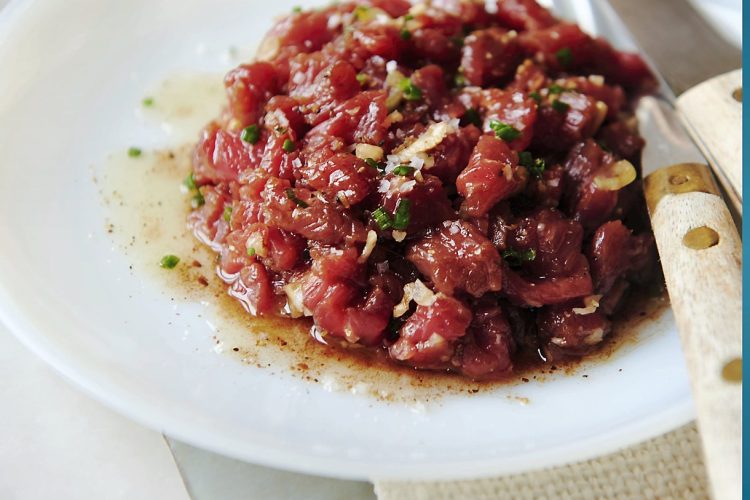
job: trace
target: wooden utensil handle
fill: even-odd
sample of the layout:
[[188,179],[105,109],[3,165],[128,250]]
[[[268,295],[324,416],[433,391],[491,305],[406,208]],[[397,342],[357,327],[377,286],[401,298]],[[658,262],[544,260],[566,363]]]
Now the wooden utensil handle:
[[698,164],[679,164],[659,170],[645,178],[645,189],[655,237],[690,376],[709,477],[716,500],[741,498],[741,424],[742,306],[741,243],[732,219],[707,166]]
[[676,106],[684,124],[695,142],[716,173],[736,212],[742,215],[742,128],[741,124],[742,108],[742,69],[712,78],[688,90],[677,99]]

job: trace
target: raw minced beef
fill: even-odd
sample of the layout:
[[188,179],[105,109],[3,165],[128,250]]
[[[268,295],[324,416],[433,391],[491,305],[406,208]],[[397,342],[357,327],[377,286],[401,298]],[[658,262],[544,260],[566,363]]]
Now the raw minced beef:
[[401,0],[371,0],[290,13],[271,27],[255,60],[231,70],[224,80],[228,101],[223,114],[205,128],[195,149],[192,178],[197,190],[190,222],[197,236],[219,253],[219,274],[251,314],[310,317],[325,340],[358,343],[411,367],[456,371],[474,379],[509,376],[521,351],[538,351],[549,359],[587,354],[609,334],[612,315],[626,298],[629,287],[647,280],[657,270],[653,243],[643,206],[639,162],[643,145],[627,103],[630,96],[653,89],[655,80],[639,56],[620,52],[568,22],[562,22],[531,0],[436,0],[429,5]]

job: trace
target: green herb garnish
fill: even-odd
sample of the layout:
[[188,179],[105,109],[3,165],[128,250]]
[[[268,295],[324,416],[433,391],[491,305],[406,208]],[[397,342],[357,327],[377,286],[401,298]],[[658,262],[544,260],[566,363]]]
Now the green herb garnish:
[[368,80],[368,76],[362,73],[358,73],[356,76],[357,81],[361,84],[359,85],[364,85],[367,81]]
[[401,199],[397,207],[394,215],[393,224],[393,228],[397,230],[404,230],[408,227],[410,220],[410,210],[411,204],[410,200],[406,199]]
[[166,269],[172,269],[176,267],[180,261],[180,258],[174,255],[169,254],[164,256],[159,262],[159,266]]
[[193,171],[184,179],[183,183],[188,189],[189,191],[194,193],[194,194],[191,200],[191,206],[194,210],[205,204],[205,200],[196,183]]
[[540,103],[542,98],[540,94],[538,92],[534,91],[531,92],[527,95],[538,103]]
[[562,67],[565,68],[569,67],[573,61],[573,55],[571,50],[569,47],[565,47],[558,50],[555,54],[557,60]]
[[260,131],[257,125],[253,124],[245,128],[241,133],[240,137],[242,141],[252,144],[256,144],[260,138]]
[[302,208],[308,208],[309,204],[302,200],[297,197],[293,189],[289,188],[285,190],[285,192],[288,199],[289,199],[294,202],[298,206]]
[[553,84],[548,87],[549,94],[558,94],[562,93],[565,89],[561,86],[557,84]]
[[140,148],[134,147],[130,147],[128,150],[128,156],[132,158],[140,157],[142,155],[142,151]]
[[560,113],[564,113],[567,112],[570,107],[570,105],[557,99],[551,103],[552,108],[556,111]]
[[395,175],[403,176],[407,176],[411,174],[415,171],[415,168],[408,165],[399,165],[393,169],[392,173]]
[[527,151],[519,152],[519,165],[520,165],[528,169],[531,174],[538,178],[541,177],[546,168],[546,163],[543,159],[539,158],[534,159],[531,153]]
[[232,205],[227,205],[224,207],[223,216],[223,220],[227,222],[230,222],[231,217],[233,209]]
[[197,189],[197,185],[196,185],[193,172],[192,172],[184,179],[183,183],[188,189],[192,191]]
[[384,231],[393,227],[393,221],[389,213],[382,206],[373,211],[371,216],[374,221],[377,225],[380,230]]
[[463,47],[464,43],[464,37],[459,36],[455,36],[450,39],[453,43],[455,45],[460,48],[461,47]]
[[410,40],[412,35],[411,32],[406,29],[402,29],[400,32],[400,38],[403,40]]
[[295,142],[290,139],[287,138],[284,142],[282,146],[282,148],[285,152],[290,153],[294,151],[295,151],[296,147]]
[[367,164],[369,166],[376,169],[379,169],[380,167],[377,161],[372,158],[368,158],[364,160]]
[[201,192],[198,190],[196,190],[196,194],[192,197],[191,202],[191,206],[193,209],[197,209],[205,204],[205,199]]
[[495,120],[491,120],[489,125],[491,130],[493,130],[496,136],[497,137],[505,141],[510,141],[514,140],[520,136],[521,132],[513,126],[506,123]]
[[403,94],[403,95],[407,100],[412,101],[420,100],[422,97],[422,93],[421,89],[414,85],[409,78],[405,78],[399,83],[399,87]]
[[250,257],[252,257],[256,255],[256,251],[254,247],[248,247],[247,250],[247,255]]
[[454,77],[454,83],[456,87],[462,87],[466,86],[468,82],[467,82],[466,78],[463,74],[459,72]]
[[507,249],[502,252],[502,256],[505,261],[512,267],[519,267],[525,262],[529,262],[535,260],[536,256],[536,252],[535,249],[531,249],[523,251],[520,251],[512,249]]
[[298,6],[294,6],[292,9],[293,14],[294,13],[298,13],[302,12],[302,7]]
[[152,107],[154,104],[154,99],[151,97],[147,97],[142,100],[142,105],[145,107]]

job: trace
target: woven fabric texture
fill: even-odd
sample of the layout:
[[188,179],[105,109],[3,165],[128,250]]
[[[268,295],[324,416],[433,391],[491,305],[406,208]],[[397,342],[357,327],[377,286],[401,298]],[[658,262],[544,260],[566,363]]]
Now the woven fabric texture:
[[700,437],[694,423],[651,440],[610,455],[575,464],[517,475],[474,480],[446,482],[375,482],[375,491],[379,500],[461,500],[532,499],[537,500],[598,499],[670,499],[681,500],[709,498],[707,479],[702,459]]

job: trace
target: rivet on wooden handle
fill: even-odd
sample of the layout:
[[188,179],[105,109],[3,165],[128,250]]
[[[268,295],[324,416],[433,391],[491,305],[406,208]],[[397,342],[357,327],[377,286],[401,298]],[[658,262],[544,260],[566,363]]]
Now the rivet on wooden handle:
[[647,176],[644,181],[646,200],[649,212],[653,215],[660,200],[667,194],[678,194],[690,192],[701,192],[719,195],[719,189],[707,165],[696,163],[682,163],[660,169]]

